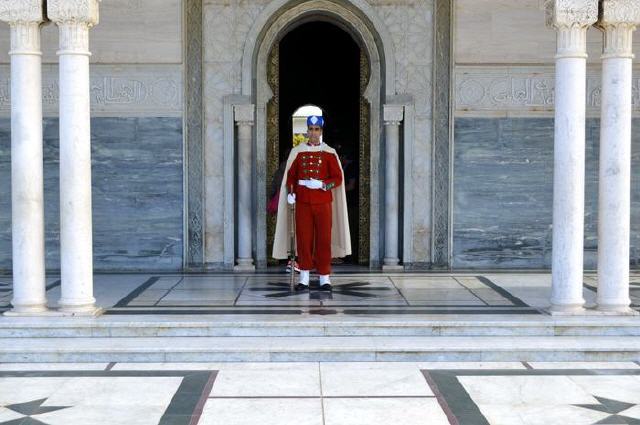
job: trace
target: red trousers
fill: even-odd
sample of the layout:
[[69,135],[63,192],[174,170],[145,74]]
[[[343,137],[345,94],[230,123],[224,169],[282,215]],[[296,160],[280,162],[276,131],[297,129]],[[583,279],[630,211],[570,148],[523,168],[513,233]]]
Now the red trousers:
[[331,273],[331,238],[332,216],[332,202],[318,204],[302,203],[296,203],[296,236],[298,259],[298,264],[301,270],[312,270],[314,267],[320,275],[327,275]]

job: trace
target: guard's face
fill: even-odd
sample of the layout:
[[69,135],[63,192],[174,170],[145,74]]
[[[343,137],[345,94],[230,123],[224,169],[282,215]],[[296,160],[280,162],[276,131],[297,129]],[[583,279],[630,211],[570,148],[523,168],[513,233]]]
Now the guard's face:
[[308,126],[308,134],[309,142],[315,144],[320,142],[320,137],[322,134],[322,127],[315,125],[312,125]]

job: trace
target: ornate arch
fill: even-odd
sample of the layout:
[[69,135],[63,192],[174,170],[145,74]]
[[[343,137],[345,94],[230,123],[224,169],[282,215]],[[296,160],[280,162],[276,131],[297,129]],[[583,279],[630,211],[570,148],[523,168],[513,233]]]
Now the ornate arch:
[[[258,56],[262,46],[271,44],[267,43],[268,32],[276,28],[280,30],[300,17],[304,14],[326,12],[338,18],[353,16],[358,19],[349,22],[348,26],[359,33],[361,39],[364,40],[363,34],[368,33],[384,66],[384,83],[385,95],[390,96],[395,95],[395,55],[393,39],[385,26],[376,13],[365,0],[345,0],[338,2],[330,0],[313,0],[291,7],[292,0],[278,0],[270,3],[255,20],[246,38],[242,59],[242,94],[246,96],[253,96],[255,88],[253,84],[256,66],[259,60]],[[367,46],[368,50],[374,46]]]
[[[365,2],[360,0],[343,1],[339,3],[329,0],[312,0],[290,6],[291,1],[279,0],[267,7],[255,22],[246,40],[242,65],[242,93],[256,104],[254,190],[256,205],[266,205],[267,149],[267,105],[274,95],[267,79],[267,65],[272,48],[289,31],[297,26],[312,20],[324,20],[339,26],[352,35],[368,57],[371,71],[369,81],[364,94],[370,106],[370,212],[369,233],[370,237],[369,264],[376,268],[380,262],[380,186],[380,115],[382,98],[395,94],[395,62],[391,39],[384,26]],[[255,210],[255,241],[266,241],[266,211],[258,206]],[[261,243],[256,243],[256,260],[259,267],[266,265],[267,255],[266,246]]]

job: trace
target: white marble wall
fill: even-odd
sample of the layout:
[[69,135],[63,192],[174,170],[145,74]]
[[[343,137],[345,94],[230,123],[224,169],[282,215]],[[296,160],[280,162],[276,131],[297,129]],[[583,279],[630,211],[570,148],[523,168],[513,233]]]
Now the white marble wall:
[[[553,64],[556,49],[555,32],[545,27],[545,17],[542,0],[455,0],[455,33],[455,59],[457,64]],[[588,30],[587,47],[590,62],[599,62],[602,49],[602,33],[594,28]],[[634,53],[640,58],[640,38],[636,37],[634,41]]]
[[224,157],[223,142],[223,100],[225,96],[241,93],[241,60],[246,36],[256,18],[268,2],[264,1],[214,0],[204,0],[203,14],[204,70],[204,108],[205,194],[205,262],[218,265],[224,261],[224,187],[225,181],[223,161]]
[[[108,0],[100,3],[100,23],[91,30],[90,45],[92,63],[128,64],[159,63],[182,63],[182,0]],[[55,25],[46,25],[43,30],[42,37],[43,63],[57,63],[58,31]],[[6,33],[8,37],[0,36],[0,63],[9,63],[9,47],[8,26],[3,23],[0,27],[0,34]]]
[[[92,114],[96,116],[181,116],[183,107],[182,58],[182,0],[110,0],[100,3],[100,23],[92,29],[90,37]],[[56,116],[58,100],[58,59],[56,53],[58,49],[58,28],[52,24],[43,26],[42,34],[43,68],[43,106],[45,116]],[[9,27],[4,23],[0,23],[0,117],[9,117]]]
[[433,51],[432,47],[433,25],[433,0],[399,1],[371,0],[393,39],[396,56],[396,93],[401,95],[406,94],[413,96],[415,103],[413,155],[413,179],[411,183],[413,187],[413,224],[413,251],[411,255],[412,263],[429,263],[431,259],[431,217],[432,201],[431,190],[421,190],[421,188],[431,188],[432,164],[432,77]]

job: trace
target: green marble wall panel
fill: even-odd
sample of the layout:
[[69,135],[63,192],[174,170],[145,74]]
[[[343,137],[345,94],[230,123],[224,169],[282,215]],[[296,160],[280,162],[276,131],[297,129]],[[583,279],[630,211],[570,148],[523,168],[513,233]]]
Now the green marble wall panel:
[[[453,210],[453,268],[549,268],[551,264],[553,171],[553,118],[457,118],[455,124]],[[587,119],[586,131],[585,232],[585,267],[591,269],[597,266],[597,193],[599,134],[599,119]],[[640,267],[640,119],[634,119],[632,150],[631,267]]]
[[[92,118],[92,184],[94,264],[95,270],[178,270],[182,269],[183,221],[182,120],[178,118]],[[49,270],[59,270],[59,158],[58,119],[46,118],[44,124],[45,209],[46,225],[46,263]],[[10,135],[10,119],[0,119],[0,270],[10,270],[11,264]]]

